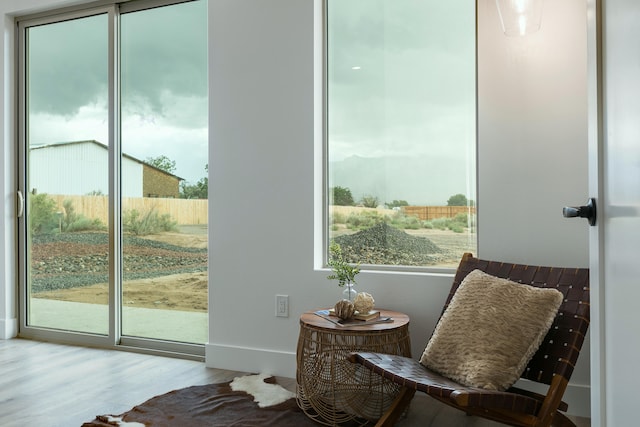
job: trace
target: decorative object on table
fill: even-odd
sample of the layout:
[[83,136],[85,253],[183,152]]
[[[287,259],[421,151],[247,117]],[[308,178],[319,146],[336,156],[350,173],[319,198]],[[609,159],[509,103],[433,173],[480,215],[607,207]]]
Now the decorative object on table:
[[334,311],[335,315],[341,319],[346,320],[352,318],[355,313],[355,308],[353,303],[348,300],[344,299],[337,302],[334,307]]
[[379,323],[393,323],[394,320],[391,316],[383,317],[378,309],[365,316],[358,315],[357,313],[348,319],[340,319],[336,313],[335,308],[323,309],[315,311],[313,314],[326,320],[333,324],[341,327],[350,326],[364,326]]
[[368,321],[380,318],[380,311],[376,310],[371,310],[368,312],[360,312],[356,310],[356,311],[353,316],[354,321],[355,320],[364,321]]
[[356,295],[353,302],[355,309],[358,313],[362,314],[366,314],[373,310],[375,305],[375,301],[371,294],[365,292],[361,292]]
[[352,302],[357,293],[353,287],[356,283],[355,277],[360,271],[359,266],[350,264],[346,261],[341,248],[339,244],[335,242],[331,242],[329,248],[329,257],[328,264],[332,269],[333,273],[326,278],[330,280],[338,280],[338,286],[347,288],[343,291],[344,298]]
[[354,302],[355,312],[353,318],[357,320],[367,321],[370,320],[375,319],[380,317],[380,313],[378,310],[374,310],[375,301],[371,294],[365,292],[361,292],[356,295],[353,302]]

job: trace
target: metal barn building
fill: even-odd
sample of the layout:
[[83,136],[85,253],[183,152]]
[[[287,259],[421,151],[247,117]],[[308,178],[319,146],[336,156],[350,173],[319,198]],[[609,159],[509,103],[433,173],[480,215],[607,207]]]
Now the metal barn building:
[[[108,194],[108,146],[94,140],[81,141],[57,143],[31,147],[29,158],[29,191],[37,193],[73,195]],[[122,178],[122,197],[166,197],[175,198],[179,197],[179,182],[183,179],[161,170],[131,156],[123,154],[121,162]]]

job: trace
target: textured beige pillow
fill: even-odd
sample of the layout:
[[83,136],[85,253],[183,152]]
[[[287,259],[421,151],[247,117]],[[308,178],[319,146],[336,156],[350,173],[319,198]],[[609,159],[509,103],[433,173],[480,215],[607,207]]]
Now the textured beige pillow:
[[438,323],[420,361],[426,367],[464,385],[495,390],[505,390],[517,381],[531,358],[537,350],[553,322],[563,298],[562,293],[555,289],[538,288],[495,277],[475,269],[464,279]]

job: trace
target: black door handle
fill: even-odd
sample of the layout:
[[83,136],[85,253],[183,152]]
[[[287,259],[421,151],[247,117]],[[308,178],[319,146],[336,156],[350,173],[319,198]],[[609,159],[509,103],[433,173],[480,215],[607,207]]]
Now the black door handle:
[[595,198],[590,198],[585,206],[575,207],[563,207],[563,216],[566,218],[571,218],[575,217],[586,218],[591,226],[594,226],[596,223],[596,205]]

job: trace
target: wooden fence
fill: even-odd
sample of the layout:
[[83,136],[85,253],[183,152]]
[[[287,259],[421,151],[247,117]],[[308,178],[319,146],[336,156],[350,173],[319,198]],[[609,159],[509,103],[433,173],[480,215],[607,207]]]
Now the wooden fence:
[[[122,208],[123,212],[136,210],[143,215],[154,209],[160,215],[168,213],[173,221],[176,221],[178,225],[187,225],[208,224],[208,200],[204,199],[146,198],[123,198],[122,203]],[[81,196],[59,195],[47,195],[56,202],[60,212],[64,212],[63,205],[64,200],[70,200],[76,213],[92,219],[98,219],[104,224],[108,224],[108,196]]]
[[406,215],[418,217],[421,220],[430,220],[438,218],[454,218],[458,213],[476,214],[476,207],[460,206],[404,206],[402,209]]
[[[476,214],[476,208],[464,206],[404,206],[399,210],[407,215],[417,217],[421,220],[430,220],[438,218],[452,218],[461,213],[467,213]],[[343,206],[333,205],[330,210],[331,214],[339,214],[347,216],[351,214],[359,214],[363,212],[375,212],[380,215],[392,215],[399,211],[391,209],[383,208],[370,208],[350,206]]]
[[[180,225],[187,225],[208,224],[208,200],[204,199],[145,198],[123,198],[122,208],[124,212],[136,210],[143,215],[153,209],[162,215],[167,213]],[[81,196],[59,195],[47,195],[56,202],[58,211],[63,212],[63,204],[64,200],[70,200],[76,213],[92,219],[98,218],[103,224],[108,224],[108,196]],[[476,207],[458,206],[405,206],[401,209],[406,215],[415,216],[422,220],[430,220],[438,218],[451,218],[460,213],[476,213]],[[396,213],[390,209],[382,209],[340,206],[332,206],[332,212],[346,214],[364,211],[376,211],[382,215]]]

